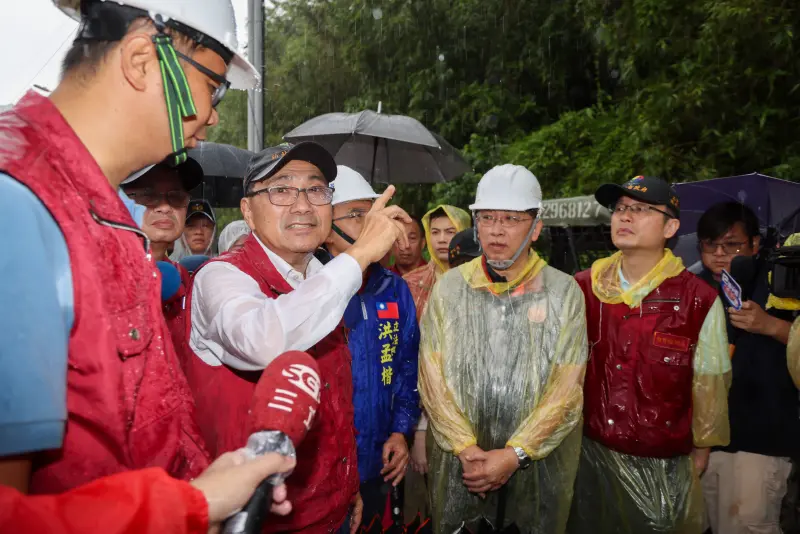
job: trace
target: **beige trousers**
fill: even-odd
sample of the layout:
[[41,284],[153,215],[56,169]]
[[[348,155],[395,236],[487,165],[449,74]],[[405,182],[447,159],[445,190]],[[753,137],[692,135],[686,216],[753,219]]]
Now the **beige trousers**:
[[744,452],[731,453],[723,452],[711,452],[707,469],[701,479],[706,506],[708,522],[715,534],[781,534],[780,521],[780,513],[782,500],[787,490],[787,480],[791,471],[791,464],[787,458],[773,457]]

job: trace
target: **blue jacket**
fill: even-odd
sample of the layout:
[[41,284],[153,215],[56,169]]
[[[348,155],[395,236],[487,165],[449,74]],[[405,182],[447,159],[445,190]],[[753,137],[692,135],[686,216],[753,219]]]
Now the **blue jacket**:
[[408,287],[401,277],[378,265],[371,265],[365,285],[351,300],[346,309],[344,319],[348,334],[348,345],[352,355],[352,369],[354,392],[355,424],[357,436],[359,474],[362,482],[378,477],[383,466],[382,455],[383,445],[392,433],[410,434],[420,417],[419,396],[417,388],[419,333],[414,302]]

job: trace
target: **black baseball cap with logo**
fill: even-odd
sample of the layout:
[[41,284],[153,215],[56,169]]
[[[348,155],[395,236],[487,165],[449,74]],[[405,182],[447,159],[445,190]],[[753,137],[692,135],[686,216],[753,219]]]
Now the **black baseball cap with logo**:
[[337,176],[337,165],[332,155],[322,146],[313,142],[306,141],[295,144],[287,143],[264,149],[253,157],[248,166],[244,180],[244,192],[248,193],[250,187],[254,183],[269,179],[288,163],[294,160],[305,161],[314,165],[319,168],[328,183],[332,182]]
[[675,188],[659,177],[637,176],[621,185],[615,184],[603,184],[596,190],[595,199],[603,206],[612,208],[623,195],[652,205],[666,205],[677,219],[680,215],[680,202]]
[[188,222],[194,216],[201,215],[207,217],[213,223],[216,225],[216,219],[215,214],[211,206],[210,202],[204,199],[194,199],[196,200],[191,200],[187,208],[187,213],[185,221]]
[[457,233],[452,239],[449,245],[449,263],[451,267],[464,263],[480,256],[482,253],[480,245],[477,241],[474,228],[468,228]]

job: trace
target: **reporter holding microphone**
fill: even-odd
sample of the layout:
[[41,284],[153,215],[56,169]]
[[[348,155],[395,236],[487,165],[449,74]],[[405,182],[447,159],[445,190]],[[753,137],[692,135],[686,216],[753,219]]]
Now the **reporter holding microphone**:
[[241,211],[252,232],[241,249],[216,258],[197,271],[187,298],[186,311],[190,313],[191,326],[183,358],[187,377],[195,398],[200,429],[213,456],[237,448],[247,440],[247,417],[256,382],[263,369],[278,356],[290,350],[307,351],[319,363],[323,385],[317,422],[297,449],[299,464],[286,486],[295,511],[288,516],[268,521],[269,532],[355,532],[360,522],[362,506],[360,499],[353,417],[351,363],[341,319],[349,302],[362,285],[364,269],[381,259],[397,239],[403,239],[402,223],[410,219],[398,206],[385,207],[395,189],[391,187],[378,199],[365,217],[363,230],[353,246],[323,266],[312,254],[331,233],[333,191],[329,185],[338,172],[334,158],[318,144],[306,142],[269,147],[253,158],[245,178]]

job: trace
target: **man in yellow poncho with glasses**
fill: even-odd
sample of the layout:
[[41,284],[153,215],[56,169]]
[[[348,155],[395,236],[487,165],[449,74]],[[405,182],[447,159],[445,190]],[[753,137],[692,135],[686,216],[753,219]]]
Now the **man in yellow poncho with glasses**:
[[542,226],[539,216],[543,194],[535,176],[523,167],[504,164],[487,172],[479,183],[472,210],[484,255],[444,274],[435,285],[422,318],[419,387],[435,441],[432,448],[429,477],[434,533],[452,533],[463,526],[473,533],[487,527],[498,530],[515,526],[522,533],[563,533],[569,512],[581,438],[580,424],[587,349],[584,300],[579,287],[572,278],[546,265],[530,247],[538,239]]
[[650,533],[701,534],[704,505],[698,477],[707,465],[710,447],[729,443],[727,396],[731,372],[723,306],[713,288],[685,270],[682,261],[664,247],[679,229],[679,200],[673,188],[659,178],[638,176],[622,185],[603,184],[594,195],[600,204],[611,208],[611,238],[619,251],[576,276],[585,295],[590,352],[585,383],[584,426],[582,450],[568,532],[572,534],[646,534]]

